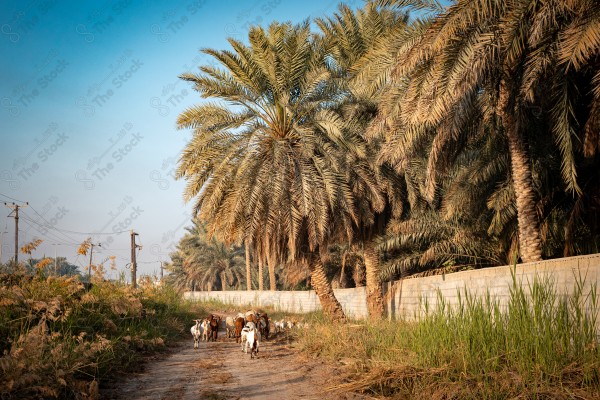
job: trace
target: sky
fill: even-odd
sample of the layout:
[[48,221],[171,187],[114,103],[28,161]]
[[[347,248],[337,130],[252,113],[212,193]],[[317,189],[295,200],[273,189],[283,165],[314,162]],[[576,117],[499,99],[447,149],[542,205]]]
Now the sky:
[[[176,129],[176,116],[201,100],[188,84],[177,77],[213,60],[199,51],[203,48],[229,49],[228,36],[247,42],[248,28],[253,25],[267,25],[274,20],[296,22],[333,13],[339,2],[324,0],[226,0],[139,1],[129,0],[90,1],[41,0],[15,1],[3,0],[0,4],[0,225],[1,262],[14,257],[14,211],[3,203],[23,205],[19,212],[19,246],[38,238],[44,241],[32,254],[33,258],[63,256],[86,272],[89,258],[77,255],[77,246],[90,236],[94,244],[93,264],[116,257],[118,271],[129,277],[130,230],[137,232],[136,243],[142,246],[137,252],[138,276],[159,274],[161,261],[166,261],[191,222],[192,205],[183,203],[184,181],[173,179],[179,155],[191,135],[189,131]],[[362,4],[361,0],[344,1],[354,9]],[[20,261],[29,257],[19,253]]]

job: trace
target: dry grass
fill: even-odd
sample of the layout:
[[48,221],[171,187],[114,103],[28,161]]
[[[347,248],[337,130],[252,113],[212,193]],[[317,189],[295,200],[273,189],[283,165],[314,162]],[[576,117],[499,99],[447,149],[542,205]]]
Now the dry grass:
[[120,284],[97,280],[91,290],[86,291],[76,277],[44,278],[39,275],[34,278],[24,275],[6,275],[0,277],[0,399],[29,398],[98,398],[98,383],[130,368],[141,354],[159,350],[164,347],[165,343],[183,331],[185,324],[181,321],[191,319],[175,293],[150,287],[136,289]]

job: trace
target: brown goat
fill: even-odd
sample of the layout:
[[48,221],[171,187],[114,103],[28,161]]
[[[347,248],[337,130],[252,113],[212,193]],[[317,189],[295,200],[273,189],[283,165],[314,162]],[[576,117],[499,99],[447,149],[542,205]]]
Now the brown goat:
[[258,329],[262,337],[264,337],[267,341],[269,337],[269,335],[270,327],[268,315],[265,313],[261,313],[258,317],[258,324],[257,322]]
[[221,317],[217,315],[210,315],[209,319],[209,323],[208,327],[209,331],[208,339],[211,340],[215,341],[217,340],[218,330],[221,319]]
[[234,323],[235,327],[235,333],[236,343],[239,343],[241,335],[242,330],[245,324],[245,320],[243,317],[240,317],[236,318]]
[[248,322],[252,322],[255,324],[259,323],[258,322],[258,319],[256,314],[248,312],[247,314],[246,312],[245,320],[246,324]]

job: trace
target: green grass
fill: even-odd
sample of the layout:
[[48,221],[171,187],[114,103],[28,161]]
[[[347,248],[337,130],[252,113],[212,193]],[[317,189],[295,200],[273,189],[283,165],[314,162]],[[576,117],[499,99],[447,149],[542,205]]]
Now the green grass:
[[474,297],[466,289],[459,293],[459,305],[451,308],[439,294],[436,308],[423,304],[424,317],[418,322],[397,321],[381,321],[377,323],[358,322],[344,326],[319,325],[300,336],[298,346],[307,353],[345,364],[353,375],[349,384],[338,389],[357,390],[372,394],[410,398],[444,398],[501,399],[519,397],[532,398],[588,398],[600,396],[600,350],[598,346],[598,307],[596,285],[586,286],[580,278],[569,296],[559,295],[552,281],[538,279],[522,288],[513,277],[509,301],[504,305],[490,296]]

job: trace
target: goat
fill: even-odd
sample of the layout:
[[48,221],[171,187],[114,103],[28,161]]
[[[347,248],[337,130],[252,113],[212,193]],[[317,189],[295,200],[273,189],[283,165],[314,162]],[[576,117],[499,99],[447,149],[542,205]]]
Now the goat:
[[263,335],[267,341],[269,337],[270,328],[268,315],[265,313],[263,313],[258,315],[258,320],[257,327],[262,337]]
[[283,332],[285,329],[286,324],[284,320],[283,319],[279,321],[276,321],[275,324],[275,331],[276,333]]
[[245,313],[245,321],[248,322],[252,322],[256,324],[258,321],[257,315],[256,311],[252,310],[250,310]]
[[235,330],[234,335],[236,339],[236,343],[240,343],[241,334],[244,327],[245,321],[244,317],[242,316],[236,318],[234,323],[235,325]]
[[209,319],[208,331],[209,331],[208,339],[211,340],[215,341],[217,340],[218,332],[219,325],[221,321],[221,317],[217,315],[211,315]]
[[225,322],[226,328],[226,332],[227,338],[230,338],[234,336],[235,332],[235,321],[233,317],[229,316],[227,316]]
[[248,322],[242,330],[241,339],[242,337],[242,351],[247,354],[249,346],[250,348],[251,359],[253,359],[255,354],[258,354],[259,348],[259,344],[261,336],[259,331],[257,330],[256,325],[252,322]]
[[194,340],[194,349],[198,349],[200,340],[204,330],[201,324],[201,322],[205,322],[202,320],[196,319],[194,320],[195,324],[196,325],[192,326],[190,330]]
[[207,342],[208,340],[209,320],[206,318],[204,318],[201,323],[200,325],[201,329],[201,340]]

